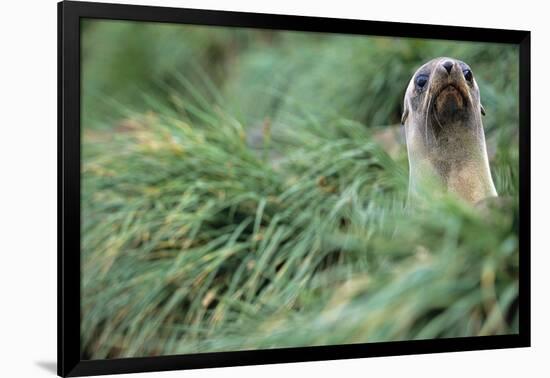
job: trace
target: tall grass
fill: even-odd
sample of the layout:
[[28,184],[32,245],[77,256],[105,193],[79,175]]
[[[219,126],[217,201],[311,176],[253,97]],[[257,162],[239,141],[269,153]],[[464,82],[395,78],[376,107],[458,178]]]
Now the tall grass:
[[[151,56],[162,77],[136,73],[128,82],[152,89],[128,95],[116,76],[106,81],[104,89],[91,90],[92,78],[107,70],[96,55],[108,47],[109,26],[89,25],[86,41],[107,44],[88,48],[84,105],[82,221],[82,345],[85,358],[106,358],[251,349],[513,333],[518,329],[517,293],[518,257],[517,146],[509,142],[517,133],[516,52],[508,47],[352,37],[248,32],[220,33],[220,39],[237,41],[214,61],[228,75],[216,74],[202,54],[178,55],[196,39],[197,52],[219,42],[202,30],[182,36],[180,27],[150,25],[147,32],[129,25],[119,25],[122,41],[138,32],[136,51],[164,50]],[[412,211],[404,206],[407,188],[407,163],[404,151],[391,158],[376,141],[377,127],[397,122],[401,97],[412,67],[438,54],[479,60],[480,82],[488,110],[487,125],[497,189],[511,199],[476,209],[447,196],[423,209]],[[99,113],[96,93],[104,93],[115,112]],[[165,55],[173,57],[173,66],[162,60]],[[157,67],[157,61],[166,63],[168,68]],[[250,134],[257,135],[251,149]],[[502,67],[502,74],[490,76]]]

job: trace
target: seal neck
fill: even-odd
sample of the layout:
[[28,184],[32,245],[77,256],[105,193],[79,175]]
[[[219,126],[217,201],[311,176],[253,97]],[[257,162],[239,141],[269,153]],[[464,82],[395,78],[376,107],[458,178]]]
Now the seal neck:
[[474,204],[486,198],[498,196],[491,174],[483,130],[480,122],[477,130],[462,128],[450,128],[448,132],[440,135],[436,144],[427,144],[426,139],[415,130],[407,130],[409,165],[409,201],[415,202],[419,196],[431,200],[439,194],[451,193],[468,202]]

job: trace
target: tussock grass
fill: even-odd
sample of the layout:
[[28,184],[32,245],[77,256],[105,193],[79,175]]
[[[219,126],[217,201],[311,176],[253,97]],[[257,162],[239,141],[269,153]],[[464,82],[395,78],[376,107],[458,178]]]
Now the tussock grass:
[[355,124],[347,121],[337,125],[342,136],[333,140],[309,131],[301,136],[310,142],[287,157],[277,168],[247,147],[242,125],[222,112],[205,117],[211,121],[197,127],[180,120],[149,115],[132,121],[132,127],[109,142],[102,140],[101,149],[110,144],[112,153],[89,156],[84,167],[83,234],[84,238],[83,325],[85,348],[94,358],[167,354],[263,347],[276,347],[505,333],[517,331],[517,313],[513,306],[517,293],[517,208],[514,204],[483,214],[449,199],[420,212],[407,211],[403,206],[407,172],[380,149],[364,131],[360,138]]

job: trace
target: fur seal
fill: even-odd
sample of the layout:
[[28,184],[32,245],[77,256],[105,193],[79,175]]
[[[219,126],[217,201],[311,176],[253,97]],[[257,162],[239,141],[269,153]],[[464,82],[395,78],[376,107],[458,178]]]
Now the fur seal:
[[497,193],[491,176],[482,121],[485,111],[480,101],[479,89],[471,69],[466,63],[452,58],[440,57],[427,62],[418,69],[410,80],[404,99],[404,110],[401,121],[404,127],[409,164],[409,200],[413,197],[417,197],[422,190],[422,183],[436,183],[438,188],[455,194],[470,203],[474,204],[488,197],[496,197]]

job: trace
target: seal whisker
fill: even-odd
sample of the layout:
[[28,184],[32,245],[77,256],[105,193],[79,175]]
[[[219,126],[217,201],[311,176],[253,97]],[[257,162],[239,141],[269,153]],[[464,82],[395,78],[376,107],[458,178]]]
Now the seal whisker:
[[[426,145],[429,145],[430,143],[428,139],[428,120],[429,116],[432,112],[433,100],[433,96],[428,96],[430,97],[427,97],[428,102],[424,125],[425,137],[425,141]],[[433,135],[433,139],[435,140],[435,136],[433,132],[433,130],[431,130],[431,134]]]
[[438,125],[440,129],[443,129],[443,127],[436,113],[433,114],[436,121],[437,121],[437,125]]
[[[428,127],[428,120],[431,114],[434,114],[433,109],[434,103],[434,99],[433,101],[434,96],[431,96],[428,92],[428,105],[426,109],[426,114],[424,118],[424,130],[426,142],[427,145],[435,144],[437,143],[437,139],[434,131],[432,128]],[[428,130],[430,130],[431,138],[432,139],[428,140]]]

